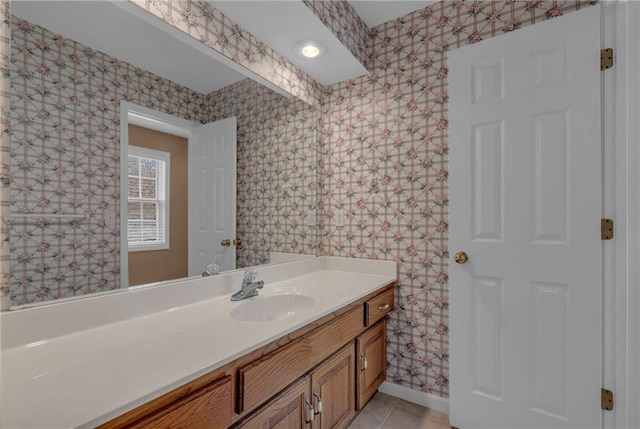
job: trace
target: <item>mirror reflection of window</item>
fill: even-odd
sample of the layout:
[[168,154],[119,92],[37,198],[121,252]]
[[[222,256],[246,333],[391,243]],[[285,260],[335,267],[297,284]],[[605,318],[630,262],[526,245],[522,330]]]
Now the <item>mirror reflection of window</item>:
[[129,251],[157,250],[169,248],[169,207],[170,159],[170,153],[133,146],[130,146],[128,156],[128,241]]

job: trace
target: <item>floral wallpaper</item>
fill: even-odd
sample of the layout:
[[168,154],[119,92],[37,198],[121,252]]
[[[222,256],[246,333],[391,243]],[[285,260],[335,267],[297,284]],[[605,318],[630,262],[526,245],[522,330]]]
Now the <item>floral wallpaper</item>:
[[[388,380],[407,387],[444,397],[448,396],[449,371],[448,292],[448,229],[447,50],[473,43],[587,6],[589,1],[502,1],[444,1],[371,29],[369,51],[369,75],[325,88],[325,98],[322,105],[319,151],[320,244],[321,254],[397,261],[399,279],[396,291],[396,307],[388,322]],[[336,220],[340,209],[347,217],[342,227]]]
[[211,110],[208,122],[236,116],[238,121],[237,156],[238,179],[237,188],[237,234],[243,241],[242,247],[237,250],[237,267],[245,267],[269,262],[269,251],[316,254],[316,207],[317,131],[319,111],[301,100],[294,98],[289,99],[249,79],[245,79],[208,95]]
[[205,1],[191,0],[129,0],[133,3],[143,8],[152,14],[251,71],[300,99],[314,106],[319,105],[320,89],[318,85],[312,78]]
[[120,288],[119,167],[119,102],[125,100],[188,119],[199,120],[205,97],[190,90],[44,29],[14,17],[12,21],[11,80],[11,105],[10,116],[11,132],[10,193],[12,214],[79,214],[78,218],[12,217],[10,233],[11,271],[10,293],[12,305],[18,305]]
[[367,68],[368,63],[368,47],[369,35],[367,26],[357,13],[351,4],[344,0],[304,0],[304,4],[319,18],[326,27],[330,29],[333,33],[350,52]]
[[10,137],[9,130],[10,88],[10,62],[11,40],[11,25],[10,4],[8,0],[0,0],[0,11],[2,19],[0,23],[0,119],[2,126],[0,133],[0,311],[8,308],[10,304],[9,292],[10,258],[8,236],[9,190]]

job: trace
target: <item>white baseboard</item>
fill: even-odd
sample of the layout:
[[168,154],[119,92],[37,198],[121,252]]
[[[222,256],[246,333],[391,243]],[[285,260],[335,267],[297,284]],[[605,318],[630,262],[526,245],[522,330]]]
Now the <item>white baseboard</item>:
[[377,389],[381,392],[404,400],[410,402],[438,411],[448,414],[449,410],[449,400],[435,395],[418,391],[386,381]]

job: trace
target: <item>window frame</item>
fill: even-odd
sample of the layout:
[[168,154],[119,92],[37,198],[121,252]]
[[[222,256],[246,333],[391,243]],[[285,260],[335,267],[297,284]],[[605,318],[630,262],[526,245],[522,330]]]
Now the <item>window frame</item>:
[[[171,177],[170,168],[171,154],[168,152],[136,146],[129,145],[126,158],[128,163],[129,156],[132,156],[160,161],[165,163],[164,176],[164,189],[165,193],[164,202],[164,242],[141,244],[131,244],[128,239],[129,235],[129,226],[128,209],[124,214],[126,217],[126,224],[127,228],[126,232],[127,246],[128,252],[152,251],[161,250],[166,250],[170,248],[170,184]],[[126,185],[127,205],[130,201],[128,179]]]

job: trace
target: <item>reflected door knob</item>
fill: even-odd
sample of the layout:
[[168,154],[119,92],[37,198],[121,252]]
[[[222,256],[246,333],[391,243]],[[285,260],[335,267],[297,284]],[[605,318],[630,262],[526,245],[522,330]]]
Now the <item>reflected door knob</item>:
[[454,257],[454,261],[459,264],[463,264],[467,262],[468,258],[468,255],[464,252],[457,252]]
[[231,244],[231,240],[229,239],[226,239],[222,240],[220,244],[225,247],[229,247]]

